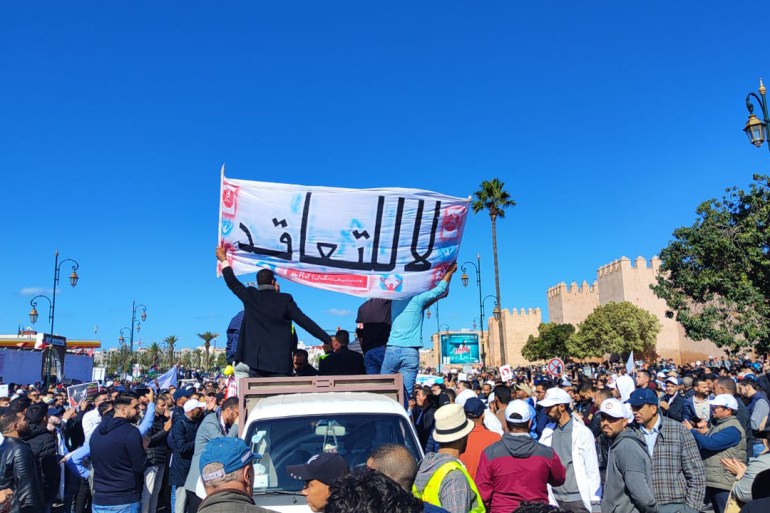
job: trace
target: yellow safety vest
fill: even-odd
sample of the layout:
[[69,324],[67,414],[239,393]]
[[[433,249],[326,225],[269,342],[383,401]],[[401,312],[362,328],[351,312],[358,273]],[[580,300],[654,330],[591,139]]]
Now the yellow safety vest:
[[419,499],[442,508],[439,495],[441,484],[444,478],[449,472],[457,470],[463,473],[472,490],[475,495],[478,506],[470,510],[468,513],[486,513],[485,507],[479,492],[473,480],[462,463],[458,461],[454,460],[441,465],[433,474],[427,483],[421,493],[414,484],[413,487],[413,494]]

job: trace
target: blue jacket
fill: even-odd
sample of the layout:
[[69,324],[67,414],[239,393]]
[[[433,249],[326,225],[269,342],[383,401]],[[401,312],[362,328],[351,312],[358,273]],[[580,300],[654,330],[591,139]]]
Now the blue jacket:
[[144,480],[144,470],[147,465],[147,460],[141,436],[138,429],[124,418],[104,417],[88,442],[93,450],[91,459],[93,467],[93,504],[103,506],[121,505],[140,502]]
[[197,431],[201,423],[191,420],[185,415],[173,423],[171,431],[174,443],[173,454],[169,472],[170,484],[180,487],[184,486],[188,475],[195,450],[195,443]]
[[227,336],[226,347],[226,361],[230,364],[234,363],[235,356],[240,333],[241,326],[244,315],[244,310],[240,310],[231,320],[226,332]]
[[396,347],[417,348],[422,347],[422,329],[425,306],[430,302],[440,297],[446,292],[448,285],[446,281],[442,279],[437,286],[430,290],[416,295],[409,299],[401,300],[396,300],[391,303],[392,326],[387,345]]

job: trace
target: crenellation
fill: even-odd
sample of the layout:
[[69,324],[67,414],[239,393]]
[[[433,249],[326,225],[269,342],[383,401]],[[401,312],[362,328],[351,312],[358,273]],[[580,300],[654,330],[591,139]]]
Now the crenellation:
[[566,323],[576,325],[583,321],[596,307],[612,302],[627,301],[650,312],[660,320],[662,328],[657,338],[656,349],[661,356],[681,362],[685,355],[689,355],[699,351],[703,352],[702,357],[708,354],[724,354],[711,341],[694,342],[685,336],[683,327],[674,319],[665,316],[668,309],[665,301],[655,296],[650,287],[655,281],[661,265],[660,257],[654,256],[648,261],[640,255],[632,261],[624,256],[618,259],[601,266],[597,270],[597,279],[590,288],[585,280],[580,288],[573,281],[568,288],[563,281],[559,286],[549,289],[548,300],[549,318],[551,322]]

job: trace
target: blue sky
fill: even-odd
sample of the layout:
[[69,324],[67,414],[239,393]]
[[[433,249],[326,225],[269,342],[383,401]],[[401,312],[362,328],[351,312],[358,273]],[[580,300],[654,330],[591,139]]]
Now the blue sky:
[[[747,117],[743,99],[762,75],[770,79],[763,22],[770,17],[770,3],[754,2],[750,10],[727,2],[551,2],[233,2],[33,3],[0,3],[0,156],[2,160],[0,333],[13,333],[28,322],[30,292],[51,290],[55,249],[79,262],[81,281],[74,290],[64,283],[57,296],[56,331],[70,338],[99,338],[105,347],[116,347],[120,328],[130,325],[132,298],[148,306],[148,318],[140,334],[145,345],[175,333],[183,346],[196,346],[200,331],[223,332],[240,303],[214,275],[219,171],[224,162],[231,178],[359,188],[388,186],[421,188],[458,196],[472,195],[482,180],[499,176],[517,203],[498,228],[503,308],[546,308],[546,288],[562,281],[594,280],[597,267],[617,258],[656,255],[676,227],[693,223],[696,205],[733,185],[746,185],[754,172],[768,173],[770,152],[750,146],[741,130]],[[352,327],[359,299],[284,283],[303,310],[325,328]],[[489,217],[479,214],[468,219],[461,254],[463,262],[481,253],[484,295],[494,293]],[[457,281],[441,307],[441,321],[453,329],[470,328],[478,312],[478,291]],[[37,327],[46,330],[45,306]]]

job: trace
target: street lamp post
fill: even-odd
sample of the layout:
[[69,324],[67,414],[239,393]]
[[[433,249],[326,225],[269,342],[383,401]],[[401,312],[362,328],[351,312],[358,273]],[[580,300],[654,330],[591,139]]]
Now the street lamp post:
[[[770,115],[768,115],[768,108],[766,94],[766,89],[761,78],[758,91],[760,96],[751,91],[746,97],[746,106],[749,112],[749,117],[745,126],[744,131],[752,144],[759,148],[764,143],[768,141],[768,130],[770,127]],[[753,112],[754,106],[751,100],[753,97],[759,105],[763,116],[763,121],[760,121]],[[768,148],[770,151],[770,142],[767,142]]]
[[[56,302],[56,293],[60,278],[61,265],[65,262],[72,262],[72,272],[69,278],[70,285],[74,288],[77,284],[79,279],[77,272],[79,266],[78,262],[72,259],[66,259],[59,261],[59,253],[57,248],[55,255],[54,278],[53,283],[52,298],[42,295],[38,295],[32,298],[30,304],[32,308],[29,314],[31,323],[35,324],[38,319],[39,314],[36,308],[37,304],[37,299],[44,299],[48,301],[49,305],[49,316],[50,334],[54,335],[55,310]],[[51,370],[52,348],[46,348],[47,353],[46,358],[46,367],[45,388],[47,389],[50,384]]]
[[137,312],[141,309],[140,317],[142,322],[146,321],[147,315],[146,306],[143,304],[136,304],[135,298],[132,301],[132,317],[130,327],[125,327],[120,330],[120,335],[118,340],[120,345],[124,345],[125,343],[124,331],[126,331],[129,339],[129,360],[133,358],[134,350],[134,333],[141,331],[141,324],[139,319],[137,319]]
[[132,317],[130,329],[130,343],[129,345],[131,354],[133,355],[134,347],[134,331],[139,332],[141,328],[140,322],[137,318],[137,311],[141,308],[142,311],[140,316],[142,322],[146,321],[147,315],[146,306],[142,304],[136,304],[135,299],[132,302]]
[[476,275],[476,282],[478,290],[480,315],[479,319],[480,329],[480,338],[482,346],[482,368],[485,368],[485,359],[486,353],[484,349],[484,324],[485,320],[484,311],[484,302],[482,298],[481,273],[480,254],[477,253],[477,263],[475,264],[469,261],[462,264],[461,268],[462,272],[461,279],[463,286],[467,288],[469,278],[466,272],[466,266],[470,265],[475,269]]
[[[482,306],[490,298],[494,299],[493,316],[497,322],[499,327],[501,327],[501,311],[499,307],[499,303],[495,294],[491,294],[484,297],[482,301]],[[501,354],[501,365],[505,364],[502,353]],[[481,359],[485,360],[485,354],[483,354]],[[499,330],[500,336],[502,336],[502,329]],[[502,345],[502,337],[501,339],[501,347]],[[483,362],[484,367],[486,362]]]

